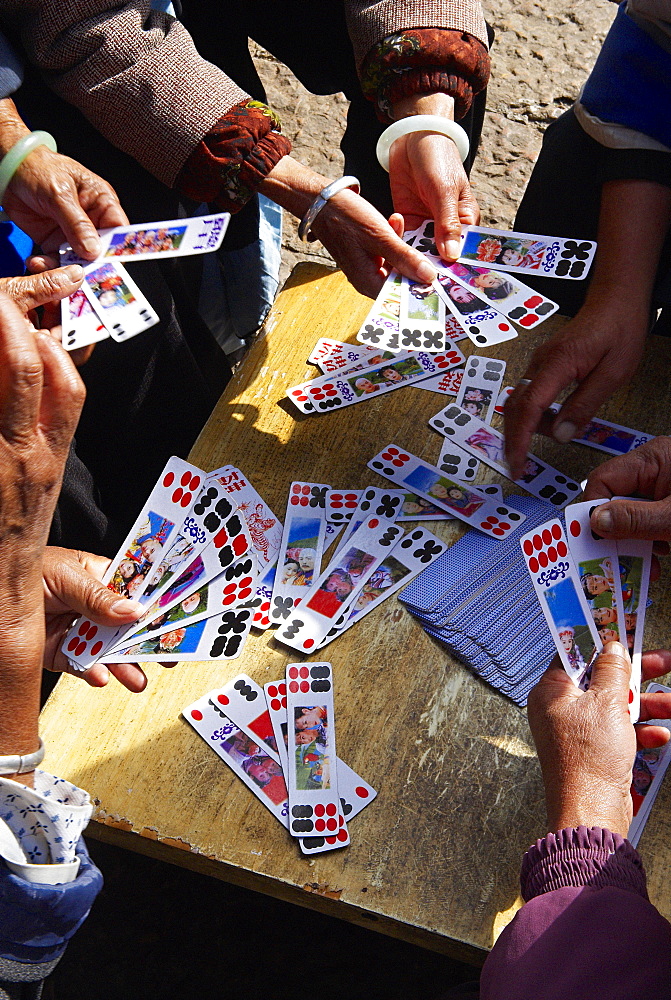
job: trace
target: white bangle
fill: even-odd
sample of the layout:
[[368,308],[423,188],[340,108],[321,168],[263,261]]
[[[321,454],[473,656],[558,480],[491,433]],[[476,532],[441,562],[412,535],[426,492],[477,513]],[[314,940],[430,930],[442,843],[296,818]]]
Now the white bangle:
[[40,737],[38,750],[28,754],[22,755],[0,756],[0,775],[25,773],[34,770],[42,761],[45,755],[45,748],[42,740]]
[[298,228],[298,236],[305,243],[308,239],[310,229],[317,216],[331,198],[344,189],[351,188],[358,194],[360,190],[360,183],[355,176],[343,176],[325,187],[310,205]]
[[394,141],[404,135],[420,131],[432,132],[445,135],[454,142],[461,158],[463,163],[468,156],[470,147],[468,136],[462,127],[449,119],[436,115],[416,115],[401,119],[393,123],[383,132],[378,141],[376,149],[376,155],[381,166],[389,173],[389,150]]

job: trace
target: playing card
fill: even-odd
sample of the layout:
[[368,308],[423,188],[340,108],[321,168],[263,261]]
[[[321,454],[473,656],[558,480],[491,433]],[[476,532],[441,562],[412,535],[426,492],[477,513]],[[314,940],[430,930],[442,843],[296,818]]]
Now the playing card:
[[236,676],[217,692],[211,692],[217,703],[232,722],[253,740],[261,741],[263,750],[274,760],[282,766],[282,761],[267,706],[264,691],[252,678],[243,673]]
[[280,628],[275,636],[279,641],[300,651],[310,651],[320,644],[338,616],[353,604],[368,578],[377,568],[403,530],[385,518],[371,515],[339,550],[315,583],[300,605]]
[[462,245],[458,262],[480,262],[493,265],[500,271],[533,274],[549,277],[575,279],[585,279],[591,265],[598,244],[591,241],[571,239],[505,231],[475,226],[467,226],[462,229]]
[[387,490],[370,487],[360,492],[358,505],[349,517],[345,532],[334,554],[333,558],[341,554],[348,544],[351,537],[361,526],[365,520],[371,516],[386,518],[392,522],[396,520],[401,512],[405,493],[401,490]]
[[435,467],[395,445],[391,444],[367,463],[369,468],[401,486],[406,486],[435,505],[481,531],[497,538],[504,538],[524,521],[524,515],[505,505],[489,498],[476,488],[445,476]]
[[280,766],[245,734],[238,729],[225,715],[216,709],[208,694],[183,710],[182,714],[184,718],[266,807],[284,827],[288,828],[289,805],[286,786]]
[[230,566],[218,576],[198,589],[187,593],[165,610],[159,602],[152,606],[153,617],[146,622],[142,630],[117,638],[105,653],[109,658],[116,648],[128,647],[131,635],[134,644],[157,638],[173,629],[187,626],[234,608],[249,607],[248,603],[255,593],[257,579],[255,558],[247,556]]
[[321,643],[319,649],[326,645],[364,617],[385,600],[403,587],[447,550],[447,545],[424,528],[417,528],[397,540],[373,573],[368,577],[355,602],[336,619]]
[[570,557],[565,534],[560,520],[554,519],[525,534],[520,540],[525,563],[554,642],[567,673],[577,686],[581,686],[595,653],[600,651],[602,644],[584,594],[578,573]]
[[240,655],[250,629],[253,616],[253,610],[239,607],[198,622],[165,632],[154,638],[136,642],[121,650],[115,650],[103,655],[102,661],[114,663],[133,662],[159,662],[172,659],[183,661],[227,660],[235,658]]
[[395,520],[400,522],[413,521],[411,522],[424,521],[436,521],[453,520],[452,515],[441,509],[425,498],[413,493],[402,491],[403,498],[401,512]]
[[652,559],[652,541],[629,539],[621,539],[617,541],[618,563],[626,632],[626,643],[632,662],[632,672],[630,698],[630,709],[632,717],[638,718],[641,677],[641,661],[643,649],[644,629],[648,598],[648,592]]
[[290,833],[296,837],[324,834],[337,835],[339,824],[337,816],[339,805],[337,782],[332,669],[330,663],[318,663],[288,664],[286,669],[287,715],[289,732],[287,783],[290,812]]
[[326,495],[326,504],[325,508],[327,522],[335,524],[344,523],[350,520],[359,503],[363,490],[329,490]]
[[250,607],[253,611],[252,627],[263,632],[270,627],[270,612],[273,588],[276,572],[276,565],[272,565],[266,571],[265,575],[257,586],[253,596],[249,601],[243,602],[245,607]]
[[441,373],[463,364],[464,356],[456,346],[452,346],[444,354],[432,355],[421,352],[405,358],[366,369],[351,375],[333,378],[327,375],[287,389],[287,397],[303,413],[314,414],[342,408],[411,384],[428,375]]
[[84,291],[80,288],[70,296],[61,300],[61,311],[62,343],[64,348],[70,351],[99,342],[109,337],[109,333],[94,311]]
[[[230,219],[228,212],[199,217],[137,224],[98,231],[102,247],[100,257],[94,263],[98,264],[101,258],[113,258],[117,260],[142,260],[154,258],[164,259],[216,251],[221,244]],[[61,246],[60,250],[67,263],[81,263],[67,243]]]
[[[671,740],[663,746],[649,749],[645,748],[637,751],[633,767],[632,776],[631,794],[633,805],[633,817],[626,839],[636,848],[671,759]],[[671,693],[671,688],[657,683],[650,683],[647,688],[647,693]],[[671,730],[671,722],[667,719],[651,720],[650,724],[661,726]]]
[[390,350],[396,352],[400,350],[399,339],[399,324],[401,289],[401,276],[397,271],[392,271],[385,281],[375,301],[357,333],[357,341],[380,350]]
[[326,493],[332,488],[327,484],[293,482],[290,487],[279,558],[273,589],[270,617],[271,623],[278,623],[285,619],[294,607],[307,593],[320,571],[326,533],[325,501]]
[[414,387],[442,394],[456,396],[459,390],[465,369],[460,368],[449,371],[444,374],[435,375],[419,381],[414,384]]
[[440,352],[445,350],[445,305],[433,286],[414,282],[403,275],[401,283],[401,291],[399,321],[399,346],[405,350],[423,350]]
[[157,324],[160,320],[152,306],[122,265],[116,261],[97,262],[84,269],[84,280],[81,287],[88,299],[91,306],[114,340],[122,342]]
[[499,312],[481,298],[477,296],[473,290],[465,288],[455,280],[454,276],[446,271],[439,271],[434,287],[443,300],[451,314],[454,321],[461,326],[465,334],[477,347],[489,347],[517,337],[517,332],[511,323]]
[[505,361],[474,355],[467,360],[464,369],[464,376],[461,382],[456,398],[456,404],[468,412],[478,417],[486,423],[490,424],[505,372],[506,366]]
[[368,367],[376,363],[395,359],[397,354],[390,351],[381,351],[374,346],[356,345],[320,338],[308,359],[308,363],[316,364],[323,374],[348,371]]
[[[115,557],[111,562],[102,579],[109,589],[123,597],[141,599],[154,566],[171,543],[188,510],[194,504],[204,478],[203,471],[176,457],[171,457],[166,465],[148,499]],[[116,628],[97,625],[85,617],[79,617],[65,636],[62,649],[74,669],[82,671],[93,665],[119,632]]]
[[470,454],[445,437],[442,442],[437,464],[438,469],[449,476],[455,476],[459,479],[469,482],[474,482],[480,468],[480,462]]
[[[502,433],[455,404],[451,404],[429,419],[429,425],[443,434],[453,447],[461,448],[500,473],[510,478],[510,474],[504,453],[505,440]],[[561,508],[581,493],[580,485],[557,471],[529,452],[525,462],[523,475],[514,481],[536,497]]]
[[[608,500],[603,499],[569,505],[565,511],[566,533],[570,553],[578,571],[585,598],[602,642],[615,641],[627,646],[626,624],[619,573],[617,542],[603,538],[592,531],[590,524],[590,515],[596,507]],[[640,704],[640,655],[636,663],[632,659],[632,673],[629,703],[629,712],[634,723],[638,720]]]
[[447,272],[466,290],[474,289],[477,295],[482,295],[497,311],[524,328],[533,328],[558,310],[558,304],[523,284],[518,278],[488,268],[470,264],[456,263],[446,267]]
[[223,468],[214,480],[223,486],[235,507],[245,520],[261,572],[276,562],[280,549],[282,534],[282,524],[242,471],[233,466]]

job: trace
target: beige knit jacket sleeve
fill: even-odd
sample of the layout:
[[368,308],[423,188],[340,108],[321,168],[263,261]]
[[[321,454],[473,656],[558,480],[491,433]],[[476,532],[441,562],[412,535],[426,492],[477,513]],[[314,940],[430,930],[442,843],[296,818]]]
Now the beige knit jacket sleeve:
[[[200,57],[185,27],[167,15],[151,10],[149,0],[0,0],[0,22],[19,33],[27,55],[57,94],[79,109],[106,138],[140,163],[164,183],[171,187],[195,146],[229,109],[249,96],[215,66]],[[358,65],[369,50],[385,36],[407,27],[453,27],[470,33],[487,43],[481,6],[474,0],[383,0],[375,3],[345,0],[349,29]]]

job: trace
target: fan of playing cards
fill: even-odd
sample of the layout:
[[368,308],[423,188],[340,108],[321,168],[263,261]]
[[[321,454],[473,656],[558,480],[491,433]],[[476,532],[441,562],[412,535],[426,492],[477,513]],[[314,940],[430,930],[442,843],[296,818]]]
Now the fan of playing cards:
[[184,256],[212,252],[220,247],[231,215],[223,213],[204,217],[147,223],[99,231],[103,251],[96,261],[88,262],[75,255],[67,243],[60,248],[61,264],[79,263],[84,269],[84,280],[80,289],[61,303],[62,343],[69,352],[111,337],[120,343],[159,323],[159,318],[148,301],[119,261],[124,260],[136,261]]

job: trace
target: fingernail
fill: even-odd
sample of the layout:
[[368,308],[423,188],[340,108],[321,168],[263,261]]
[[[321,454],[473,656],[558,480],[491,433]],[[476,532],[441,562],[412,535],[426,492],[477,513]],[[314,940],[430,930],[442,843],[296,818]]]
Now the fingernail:
[[577,428],[576,425],[568,421],[564,421],[557,426],[553,431],[553,435],[556,441],[560,443],[567,443],[575,437]]
[[613,526],[613,519],[612,512],[607,508],[599,508],[594,512],[593,516],[597,530],[608,532],[612,530]]
[[622,656],[626,655],[626,651],[623,645],[617,641],[611,640],[603,646],[602,652],[611,655],[615,655]]
[[417,277],[423,282],[429,284],[433,282],[437,277],[437,273],[434,267],[427,261],[422,261],[417,268]]
[[66,267],[65,273],[70,281],[77,282],[82,280],[84,276],[83,268],[79,265],[74,264]]
[[128,600],[124,599],[116,602],[112,605],[111,610],[113,613],[126,616],[132,614],[138,617],[145,612],[145,608],[140,602],[133,600]]
[[447,240],[445,246],[447,255],[447,259],[454,260],[459,256],[460,252],[460,242],[456,240]]

